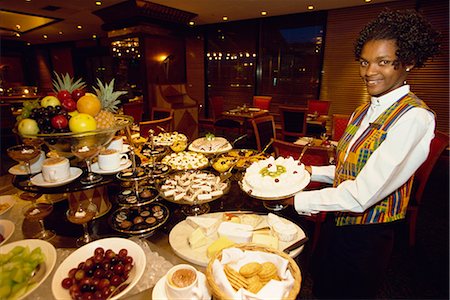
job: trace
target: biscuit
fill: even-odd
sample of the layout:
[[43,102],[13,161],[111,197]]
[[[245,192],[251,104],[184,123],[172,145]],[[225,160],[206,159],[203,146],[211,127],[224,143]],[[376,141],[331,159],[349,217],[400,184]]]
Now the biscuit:
[[258,275],[262,281],[270,281],[270,278],[271,280],[273,276],[277,275],[278,271],[276,266],[271,262],[264,262],[260,271],[258,274]]
[[226,275],[230,283],[235,290],[239,290],[241,288],[247,289],[248,285],[248,280],[244,277],[238,272],[226,264],[224,267],[225,276]]
[[257,274],[261,271],[262,267],[262,266],[260,263],[256,262],[251,262],[242,266],[239,271],[240,274],[247,278],[250,277],[251,277]]
[[[257,280],[253,280],[252,282],[248,284],[247,290],[255,294],[257,293],[263,288],[264,284],[258,279]],[[258,276],[254,276],[257,278],[258,278]]]

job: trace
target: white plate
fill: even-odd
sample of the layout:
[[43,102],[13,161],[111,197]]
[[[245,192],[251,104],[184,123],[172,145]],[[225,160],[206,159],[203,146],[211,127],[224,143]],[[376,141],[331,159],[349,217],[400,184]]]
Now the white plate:
[[[218,238],[218,234],[216,233],[207,236],[208,241],[206,245],[193,249],[190,246],[188,242],[188,238],[195,229],[187,223],[185,219],[183,221],[174,226],[169,235],[169,243],[176,254],[180,257],[190,262],[201,266],[206,267],[210,259],[207,256],[207,247]],[[289,242],[285,242],[279,241],[279,250],[284,249],[290,245],[306,236],[303,230],[296,224],[292,223],[297,227],[297,234],[295,239]],[[215,213],[200,215],[203,217],[213,217],[222,219],[224,213],[220,212],[219,213]],[[256,228],[260,228],[268,226],[267,219],[267,215],[261,215],[263,219]],[[294,258],[302,251],[304,246],[302,246],[290,252],[289,255]],[[235,214],[239,216],[239,212],[231,212]],[[281,217],[285,222],[291,222]]]
[[37,186],[44,187],[56,187],[64,185],[71,182],[77,178],[82,174],[82,170],[80,168],[74,167],[70,167],[70,174],[69,178],[56,182],[48,182],[43,179],[42,173],[40,173],[36,175],[31,178],[31,183]]
[[18,299],[24,299],[40,286],[47,278],[51,273],[54,267],[56,262],[57,256],[56,250],[54,246],[48,242],[42,240],[36,239],[27,239],[24,240],[13,242],[0,247],[0,253],[6,253],[13,249],[14,247],[19,246],[28,246],[31,252],[36,248],[40,247],[42,252],[45,256],[45,273],[41,280],[31,288],[23,295]]
[[[165,289],[165,285],[166,275],[164,275],[156,284],[153,289],[152,294],[152,299],[155,300],[167,300],[168,298]],[[198,271],[197,272],[199,279],[199,284],[202,289],[202,300],[207,300],[211,299],[211,293],[209,289],[206,281],[206,277],[202,272]]]
[[12,221],[8,220],[0,220],[0,233],[3,237],[4,239],[1,243],[0,241],[0,246],[6,243],[12,235],[14,233],[15,227],[14,223]]
[[2,195],[4,196],[0,196],[0,204],[8,204],[8,207],[5,209],[0,210],[0,216],[4,214],[12,208],[15,204],[16,203],[15,196],[11,195]]
[[[205,139],[207,138],[203,137],[195,140],[189,145],[188,150],[205,154],[218,154],[230,151],[232,149],[232,145],[225,138],[221,137],[216,137],[214,138],[215,142],[213,145],[211,141],[209,141]],[[207,148],[210,147],[210,149]]]
[[128,144],[123,144],[121,153],[126,153],[130,151],[130,145]]
[[146,257],[144,251],[139,245],[132,241],[124,238],[105,238],[87,244],[76,250],[71,254],[60,264],[53,277],[52,282],[52,290],[54,298],[63,300],[70,299],[69,290],[62,288],[61,284],[62,280],[68,276],[68,272],[73,268],[76,268],[80,262],[83,262],[94,254],[94,250],[98,247],[104,248],[104,250],[111,249],[117,254],[122,248],[127,249],[128,255],[133,258],[134,270],[135,275],[131,282],[124,290],[110,299],[120,299],[135,286],[142,276],[146,266]]
[[131,166],[132,163],[131,160],[127,159],[126,163],[122,165],[118,168],[114,170],[104,170],[99,167],[98,162],[95,163],[91,165],[92,171],[93,172],[98,174],[102,174],[107,175],[118,173],[118,172],[123,170]]

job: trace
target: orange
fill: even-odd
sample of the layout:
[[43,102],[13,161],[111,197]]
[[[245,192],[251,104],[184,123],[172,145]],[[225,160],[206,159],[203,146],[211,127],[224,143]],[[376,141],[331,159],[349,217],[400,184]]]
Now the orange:
[[100,111],[102,107],[101,102],[96,95],[89,93],[87,93],[87,94],[81,97],[77,102],[77,109],[79,113],[85,113],[90,115],[93,116],[97,115]]

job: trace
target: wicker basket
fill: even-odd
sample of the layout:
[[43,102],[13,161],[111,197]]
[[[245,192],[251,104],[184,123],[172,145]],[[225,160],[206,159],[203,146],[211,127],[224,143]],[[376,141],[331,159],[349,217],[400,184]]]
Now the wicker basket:
[[[247,243],[245,244],[238,244],[231,247],[238,248],[242,250],[247,250],[260,251],[268,253],[276,254],[289,261],[288,268],[294,278],[294,284],[291,290],[287,296],[282,300],[295,300],[298,293],[299,293],[302,279],[301,272],[296,262],[289,256],[283,252],[273,248],[261,246],[256,244]],[[215,259],[221,260],[222,256],[222,251],[218,251],[215,256],[210,260],[206,269],[206,275],[207,281],[211,289],[214,299],[219,299],[223,300],[229,298],[218,286],[215,282],[214,277],[212,273],[212,266]]]

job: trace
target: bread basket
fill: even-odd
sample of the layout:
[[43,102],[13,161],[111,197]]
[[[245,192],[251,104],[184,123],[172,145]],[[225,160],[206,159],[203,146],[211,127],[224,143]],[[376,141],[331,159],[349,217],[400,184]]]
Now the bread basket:
[[[288,268],[294,278],[294,284],[291,290],[287,296],[282,300],[295,300],[300,290],[301,284],[302,279],[301,272],[296,262],[289,256],[283,252],[273,248],[267,247],[260,245],[249,243],[243,244],[237,244],[231,247],[234,247],[243,250],[259,251],[278,255],[287,260],[288,260]],[[223,300],[231,298],[222,291],[216,283],[212,271],[212,266],[215,260],[216,259],[221,260],[222,256],[222,250],[218,251],[214,257],[210,259],[206,269],[206,278],[209,285],[214,299],[219,299]]]

